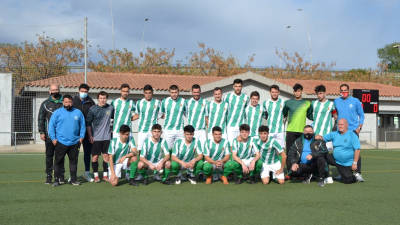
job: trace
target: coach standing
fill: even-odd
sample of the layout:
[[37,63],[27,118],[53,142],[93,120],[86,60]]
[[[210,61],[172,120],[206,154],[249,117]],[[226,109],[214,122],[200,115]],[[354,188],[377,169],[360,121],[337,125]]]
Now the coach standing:
[[63,107],[54,112],[50,120],[49,127],[49,135],[52,142],[55,147],[55,181],[52,186],[60,186],[59,179],[64,176],[63,171],[60,170],[63,167],[65,155],[68,153],[71,180],[71,184],[76,185],[80,184],[77,180],[77,165],[80,145],[83,141],[86,132],[85,121],[84,117],[81,111],[72,107],[72,97],[69,95],[65,95],[63,99]]
[[[349,91],[350,89],[348,84],[340,84],[340,93],[341,97],[335,99],[334,101],[335,109],[337,110],[338,116],[337,120],[346,119],[348,126],[348,130],[353,131],[357,134],[358,138],[364,122],[364,112],[360,101],[356,98],[350,96]],[[364,180],[361,174],[361,158],[360,156],[357,162],[357,166],[356,175],[357,181],[363,182]]]
[[50,97],[43,102],[42,103],[39,110],[38,121],[38,129],[40,134],[40,138],[45,141],[46,169],[45,171],[47,175],[45,183],[48,184],[52,183],[53,172],[54,150],[55,148],[49,136],[48,131],[48,127],[50,119],[54,111],[63,106],[62,99],[63,99],[59,91],[59,86],[55,84],[50,84],[49,91]]
[[[75,96],[73,99],[73,107],[80,110],[83,114],[85,119],[86,119],[90,108],[95,104],[91,97],[87,95],[90,88],[87,84],[84,83],[79,86],[79,95]],[[95,180],[91,177],[90,173],[91,153],[92,148],[92,144],[89,139],[89,135],[85,133],[85,137],[83,141],[84,159],[85,170],[84,177],[88,182],[92,182]]]

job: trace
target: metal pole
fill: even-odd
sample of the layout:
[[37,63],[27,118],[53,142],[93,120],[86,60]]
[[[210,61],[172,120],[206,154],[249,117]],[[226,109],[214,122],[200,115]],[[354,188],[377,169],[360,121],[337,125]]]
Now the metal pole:
[[385,149],[387,149],[387,144],[386,131],[384,132],[385,140]]
[[84,19],[84,83],[87,83],[87,42],[88,44],[87,39],[87,25],[88,19],[86,16]]
[[14,132],[14,151],[17,152],[17,132]]

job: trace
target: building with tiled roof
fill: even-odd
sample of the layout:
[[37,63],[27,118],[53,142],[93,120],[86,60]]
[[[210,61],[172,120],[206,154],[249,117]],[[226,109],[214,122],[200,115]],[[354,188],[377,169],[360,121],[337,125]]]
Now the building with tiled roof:
[[[293,91],[292,87],[295,83],[299,83],[303,85],[304,89],[303,98],[313,100],[317,97],[314,92],[314,87],[321,84],[325,85],[327,89],[327,97],[332,100],[339,97],[339,87],[343,82],[339,81],[311,80],[281,79],[273,79],[250,72],[227,77],[219,76],[183,75],[149,74],[115,73],[97,72],[87,72],[87,80],[91,89],[89,93],[96,100],[97,93],[104,90],[110,94],[109,101],[119,97],[119,88],[122,83],[128,83],[131,88],[130,98],[136,101],[142,98],[142,88],[147,84],[152,85],[155,90],[154,94],[155,98],[162,99],[168,96],[168,87],[173,84],[177,84],[181,90],[180,95],[185,98],[190,98],[191,92],[191,86],[196,83],[202,86],[202,97],[211,101],[214,87],[221,87],[224,94],[232,91],[232,84],[234,79],[239,78],[244,81],[243,92],[249,95],[253,91],[258,91],[261,97],[260,102],[269,99],[269,87],[273,84],[279,85],[281,90],[281,97],[284,99],[292,98]],[[377,140],[383,140],[383,132],[389,128],[398,129],[399,124],[398,117],[400,117],[400,87],[368,82],[345,82],[349,84],[351,89],[375,89],[379,90],[379,115],[375,114],[366,114],[365,123],[360,137],[362,141],[373,146],[377,146]],[[75,73],[62,76],[26,83],[21,92],[22,96],[32,96],[33,100],[33,120],[37,120],[37,115],[41,102],[48,98],[48,89],[50,84],[54,83],[60,85],[61,92],[75,95],[78,91],[78,86],[84,82],[84,73]],[[134,121],[133,130],[137,129]],[[35,140],[40,140],[36,136]]]

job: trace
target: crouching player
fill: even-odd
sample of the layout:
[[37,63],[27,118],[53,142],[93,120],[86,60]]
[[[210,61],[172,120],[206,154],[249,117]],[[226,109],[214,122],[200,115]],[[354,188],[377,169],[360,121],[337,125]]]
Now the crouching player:
[[127,169],[132,162],[136,161],[137,157],[137,151],[134,139],[130,135],[130,127],[126,125],[122,125],[119,130],[119,137],[113,139],[110,145],[108,150],[109,158],[109,166],[110,182],[113,186],[117,186],[118,182],[121,177],[121,171]]
[[198,175],[202,172],[202,168],[204,163],[202,159],[203,159],[202,147],[200,141],[194,138],[194,132],[195,130],[193,126],[189,125],[184,127],[184,139],[178,139],[175,143],[172,153],[171,171],[174,175],[178,175],[175,181],[175,184],[180,184],[182,176],[181,170],[187,170],[187,178],[191,184],[196,184],[196,180],[198,180]]
[[[222,138],[222,129],[216,125],[212,130],[213,140],[207,140],[204,147],[204,152],[205,162],[203,168],[204,175],[206,176],[206,184],[211,184],[213,179],[213,174],[214,170],[221,172],[224,170],[224,165],[230,158],[230,146],[227,140]],[[225,184],[229,184],[225,172],[221,177],[221,181]]]
[[[279,184],[284,184],[284,174],[283,170],[286,163],[286,155],[284,150],[278,142],[278,141],[271,137],[268,137],[269,133],[269,128],[266,126],[260,126],[259,131],[259,139],[254,141],[255,146],[257,147],[260,155],[260,160],[263,164],[262,163],[262,168],[261,177],[263,184],[268,184],[270,180],[270,173],[272,171],[273,179],[277,179]],[[280,154],[282,162],[278,156]]]
[[[162,130],[161,125],[157,124],[154,124],[151,129],[152,136],[148,138],[144,141],[140,155],[140,160],[138,166],[139,171],[148,169],[152,171],[155,175],[155,180],[161,180],[163,184],[168,184],[167,180],[170,170],[171,165],[169,159],[170,155],[168,145],[165,139],[161,138]],[[146,186],[149,182],[147,174],[148,173],[144,173],[144,180],[143,182]],[[164,170],[164,165],[166,169],[164,175],[162,179],[160,178],[160,174],[162,174]]]
[[229,174],[232,172],[234,172],[236,179],[236,184],[239,184],[243,182],[243,175],[250,175],[250,183],[255,183],[255,173],[260,171],[262,167],[262,162],[257,160],[260,158],[259,154],[258,149],[253,143],[254,138],[249,137],[250,131],[250,127],[246,124],[242,124],[239,128],[240,132],[239,136],[234,139],[232,146],[232,152],[233,160],[228,161],[225,166],[224,171],[225,174]]

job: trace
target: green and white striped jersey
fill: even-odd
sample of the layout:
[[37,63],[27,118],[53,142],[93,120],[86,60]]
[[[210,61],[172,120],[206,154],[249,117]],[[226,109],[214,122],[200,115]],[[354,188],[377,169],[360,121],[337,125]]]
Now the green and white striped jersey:
[[206,126],[205,121],[206,109],[207,101],[202,98],[198,99],[200,100],[196,100],[192,98],[186,101],[186,106],[187,112],[188,124],[193,126],[197,132],[197,130],[205,130]]
[[114,108],[114,116],[113,129],[113,133],[114,135],[119,133],[119,130],[122,125],[127,125],[131,128],[131,120],[132,116],[135,111],[135,106],[134,101],[130,99],[124,100],[120,98],[113,100],[111,104]]
[[142,149],[140,153],[140,157],[143,157],[153,164],[155,164],[161,161],[165,156],[169,154],[169,148],[167,142],[162,138],[156,143],[153,142],[152,137],[150,137],[145,140],[143,144]]
[[258,135],[258,128],[261,126],[262,122],[262,116],[264,115],[264,111],[262,106],[260,104],[256,104],[258,105],[254,107],[255,106],[250,105],[246,107],[245,114],[247,124],[250,126],[250,136],[252,136],[253,137]]
[[135,113],[139,115],[138,130],[140,132],[147,132],[151,130],[152,125],[157,124],[158,118],[160,117],[161,109],[161,103],[158,99],[154,99],[154,98],[149,101],[148,101],[144,98],[136,102],[136,109]]
[[280,98],[279,98],[275,101],[271,100],[271,99],[264,102],[263,105],[263,109],[265,113],[267,113],[268,118],[267,119],[267,125],[269,128],[269,133],[280,133],[284,132],[283,114],[282,111],[284,107],[284,100]]
[[210,157],[213,161],[222,160],[226,155],[230,155],[231,154],[230,150],[230,146],[228,141],[227,140],[222,138],[220,142],[219,143],[215,143],[214,140],[212,140],[208,139],[205,144],[204,147],[204,153],[203,151],[204,156],[206,156]]
[[207,102],[206,111],[206,115],[208,118],[208,130],[209,134],[211,132],[213,127],[219,126],[222,130],[222,133],[225,133],[226,126],[228,113],[228,103],[222,101],[218,103],[214,101],[209,101],[211,102]]
[[236,152],[237,156],[241,159],[249,159],[255,156],[256,152],[258,152],[258,150],[254,145],[254,138],[250,137],[249,137],[247,141],[248,142],[241,142],[236,139],[238,138],[235,138],[232,144],[232,153]]
[[129,137],[128,141],[126,143],[122,143],[120,139],[121,138],[113,138],[109,146],[108,150],[108,154],[112,155],[114,164],[117,164],[120,159],[124,156],[130,153],[132,148],[136,148],[136,145],[133,137]]
[[260,158],[261,162],[268,164],[273,164],[279,161],[280,161],[280,159],[277,155],[283,152],[283,148],[281,146],[278,142],[278,141],[273,138],[269,137],[267,141],[268,142],[262,142],[261,139],[257,138],[254,142],[254,146],[257,148],[260,153]]
[[234,94],[236,93],[228,93],[225,97],[224,101],[228,103],[228,115],[227,126],[232,127],[238,127],[244,122],[245,116],[245,109],[249,103],[249,98],[246,94],[242,93],[239,95]]
[[183,116],[186,110],[186,108],[185,99],[179,97],[175,100],[174,100],[170,97],[166,97],[168,98],[163,99],[161,105],[161,112],[165,114],[164,129],[171,130],[183,130]]
[[314,100],[311,105],[312,111],[312,117],[313,123],[314,133],[322,136],[326,134],[331,132],[333,127],[332,115],[332,111],[335,109],[333,101],[327,100],[325,102],[321,102],[318,100]]
[[175,143],[172,151],[172,155],[177,157],[181,160],[185,162],[189,162],[199,155],[203,154],[202,153],[202,149],[200,141],[193,138],[192,142],[188,145],[186,143],[184,139],[178,139]]

